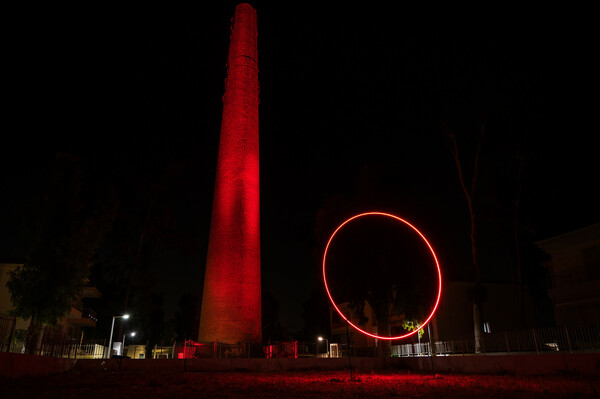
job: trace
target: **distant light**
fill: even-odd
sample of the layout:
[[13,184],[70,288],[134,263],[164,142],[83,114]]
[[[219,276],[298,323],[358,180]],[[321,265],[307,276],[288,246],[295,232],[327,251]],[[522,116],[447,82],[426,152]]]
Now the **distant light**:
[[127,319],[131,316],[128,314],[126,314],[122,316],[123,319]]
[[132,332],[130,333],[131,337],[134,337],[136,334],[136,332]]
[[319,341],[323,341],[324,340],[323,337],[319,336],[318,339]]

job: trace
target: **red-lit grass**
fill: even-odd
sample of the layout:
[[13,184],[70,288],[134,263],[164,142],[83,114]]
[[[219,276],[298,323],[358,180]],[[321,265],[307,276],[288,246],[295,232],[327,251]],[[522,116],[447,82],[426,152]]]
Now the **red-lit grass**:
[[181,398],[211,397],[226,398],[360,398],[364,397],[387,398],[403,397],[407,398],[440,397],[445,398],[528,398],[597,397],[599,378],[569,375],[538,376],[440,375],[435,378],[429,375],[401,372],[391,373],[354,374],[355,380],[350,380],[348,371],[304,371],[271,373],[238,372],[151,373],[131,372],[66,373],[47,377],[29,377],[11,380],[0,380],[0,391],[8,392],[8,397],[22,398],[35,397],[66,398],[131,398],[142,397]]

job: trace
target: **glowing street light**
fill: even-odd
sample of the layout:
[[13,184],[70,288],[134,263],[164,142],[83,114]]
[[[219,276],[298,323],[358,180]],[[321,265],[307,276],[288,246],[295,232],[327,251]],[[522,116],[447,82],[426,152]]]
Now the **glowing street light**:
[[108,352],[106,358],[110,358],[110,356],[112,349],[112,342],[114,329],[115,319],[117,318],[121,318],[126,320],[131,316],[128,314],[124,314],[126,315],[118,316],[113,316],[112,320],[111,331],[109,341]]
[[121,355],[125,354],[124,353],[125,341],[126,336],[128,335],[133,338],[136,334],[136,332],[131,332],[128,334],[123,334],[122,344],[121,349]]
[[326,341],[326,354],[327,356],[325,357],[329,358],[329,344],[327,339],[320,336],[318,337],[318,341]]

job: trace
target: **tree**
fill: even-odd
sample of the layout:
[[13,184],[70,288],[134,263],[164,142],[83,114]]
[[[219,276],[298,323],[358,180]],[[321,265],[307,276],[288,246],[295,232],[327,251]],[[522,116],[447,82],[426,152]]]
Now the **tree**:
[[482,280],[480,258],[478,242],[479,226],[479,205],[477,195],[478,183],[480,167],[480,158],[485,130],[485,123],[482,123],[476,137],[469,142],[475,145],[471,161],[470,179],[464,166],[465,160],[461,158],[456,128],[446,124],[446,135],[450,142],[450,149],[457,169],[459,181],[468,207],[470,220],[470,234],[472,263],[474,271],[474,285],[470,294],[473,304],[473,317],[475,348],[476,353],[481,351],[482,317],[482,303],[485,297],[485,291],[482,284]]
[[[484,279],[505,280],[509,276],[513,283],[520,322],[525,328],[523,264],[520,233],[521,228],[524,176],[527,164],[526,151],[527,123],[511,115],[511,111],[492,108],[479,119],[462,122],[447,123],[443,126],[458,175],[458,179],[468,208],[470,224],[470,235],[473,281],[470,296],[473,303],[473,319],[475,350],[479,353],[482,344],[481,339],[483,320],[482,304],[486,299],[486,291],[483,285]],[[506,253],[506,261],[498,260]]]
[[[159,292],[161,280],[156,274],[157,270],[165,270],[165,261],[178,250],[190,245],[191,240],[187,237],[177,236],[175,228],[176,220],[174,201],[181,190],[177,190],[182,167],[180,162],[167,161],[153,163],[151,167],[135,170],[134,174],[119,174],[118,170],[111,171],[111,176],[118,188],[121,201],[121,205],[111,233],[107,238],[99,254],[97,266],[93,271],[98,280],[102,282],[101,292],[103,292],[102,305],[98,311],[100,323],[96,333],[106,335],[111,324],[101,322],[109,320],[116,313],[130,313],[140,318],[148,314],[144,310],[152,293]],[[115,330],[115,337],[121,337],[124,331],[122,323]]]
[[145,333],[146,340],[145,349],[146,358],[150,358],[153,349],[159,344],[163,344],[164,328],[164,294],[152,293],[146,298],[142,318],[142,327]]
[[261,294],[261,300],[262,332],[263,343],[268,344],[286,340],[288,338],[285,330],[281,324],[279,315],[280,305],[280,301],[274,297],[270,291],[263,290]]
[[175,329],[176,339],[179,341],[183,341],[191,339],[197,339],[199,326],[200,313],[201,295],[187,293],[181,295],[178,301],[178,309],[175,314]]
[[47,186],[43,194],[33,199],[28,208],[24,228],[24,233],[27,250],[25,263],[11,272],[7,284],[14,307],[13,314],[26,319],[31,317],[31,322],[55,324],[68,312],[73,302],[87,283],[96,250],[111,227],[118,207],[118,201],[111,187],[107,185],[85,180],[77,159],[69,154],[58,154],[52,162]]

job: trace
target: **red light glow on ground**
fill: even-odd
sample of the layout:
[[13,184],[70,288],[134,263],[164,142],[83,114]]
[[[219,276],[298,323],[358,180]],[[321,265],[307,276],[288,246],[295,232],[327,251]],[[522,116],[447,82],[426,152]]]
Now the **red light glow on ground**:
[[[442,284],[441,269],[436,255],[431,245],[424,235],[413,225],[407,221],[397,216],[388,213],[378,212],[366,212],[354,216],[348,219],[339,226],[333,233],[329,239],[324,252],[322,266],[323,279],[328,297],[339,315],[355,329],[363,334],[377,339],[388,340],[394,340],[406,338],[416,333],[427,325],[437,310],[441,296]],[[332,296],[327,282],[326,269],[326,260],[328,251],[331,243],[338,232],[349,223],[359,218],[369,216],[382,216],[394,219],[405,224],[418,234],[429,248],[437,269],[438,283],[438,290],[436,300],[431,312],[419,328],[406,334],[391,337],[381,336],[367,332],[350,321],[339,308]]]
[[596,397],[597,379],[591,380],[582,376],[568,375],[534,376],[446,374],[433,377],[429,374],[412,374],[406,371],[354,374],[357,378],[350,380],[348,371],[233,372],[131,372],[104,371],[100,372],[70,372],[41,377],[26,377],[14,379],[0,378],[4,397],[32,398],[36,397],[61,398],[67,397],[93,399],[110,397],[127,398],[155,397],[168,398],[216,397],[221,398],[343,398],[446,398],[553,398],[566,397],[589,398]]

